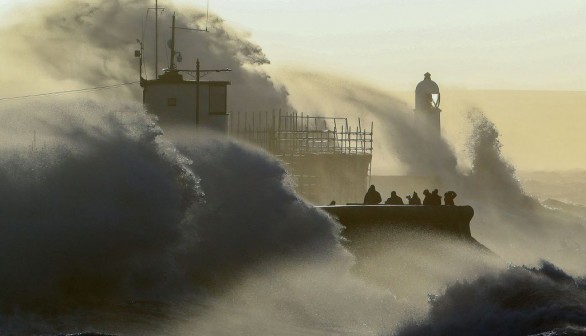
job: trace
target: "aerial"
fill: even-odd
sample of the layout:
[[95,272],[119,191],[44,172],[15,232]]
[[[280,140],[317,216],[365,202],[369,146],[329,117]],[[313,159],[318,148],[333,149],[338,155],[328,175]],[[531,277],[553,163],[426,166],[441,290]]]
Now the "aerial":
[[532,1],[394,0],[340,1],[278,0],[30,0],[18,2],[0,0],[0,74],[0,335],[586,335],[586,65],[586,4],[579,0],[540,3]]

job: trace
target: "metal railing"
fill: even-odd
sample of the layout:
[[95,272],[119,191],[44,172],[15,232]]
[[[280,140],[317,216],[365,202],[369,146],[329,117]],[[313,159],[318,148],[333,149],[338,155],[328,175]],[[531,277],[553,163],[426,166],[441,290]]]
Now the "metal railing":
[[231,134],[235,137],[255,144],[277,155],[333,154],[372,154],[373,123],[370,124],[370,129],[363,129],[359,118],[358,127],[349,127],[347,118],[325,117],[317,117],[295,112],[285,113],[280,111],[267,112],[241,113],[231,114]]

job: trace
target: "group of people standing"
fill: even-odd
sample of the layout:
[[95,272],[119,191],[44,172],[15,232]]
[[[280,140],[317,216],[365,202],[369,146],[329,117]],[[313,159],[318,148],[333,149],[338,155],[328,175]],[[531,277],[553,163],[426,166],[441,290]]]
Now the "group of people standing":
[[[442,205],[442,196],[439,195],[438,189],[434,189],[431,193],[427,188],[423,192],[424,197],[423,202],[415,191],[412,195],[405,196],[409,205]],[[371,185],[364,198],[364,205],[373,205],[380,204],[382,200],[380,193],[376,190],[374,185]],[[391,191],[391,196],[386,200],[384,204],[389,205],[404,205],[403,199],[397,195],[395,191]],[[450,206],[454,206],[454,200],[457,195],[454,191],[447,191],[444,195],[444,205]]]

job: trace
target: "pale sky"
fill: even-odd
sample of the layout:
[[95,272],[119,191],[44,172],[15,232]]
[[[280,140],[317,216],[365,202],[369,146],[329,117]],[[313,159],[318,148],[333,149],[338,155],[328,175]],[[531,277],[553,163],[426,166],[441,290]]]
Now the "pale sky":
[[[274,64],[310,64],[327,70],[358,75],[394,89],[411,89],[420,79],[422,72],[429,71],[446,86],[480,89],[586,90],[586,0],[560,0],[556,1],[534,0],[360,0],[248,0],[210,0],[211,10],[219,14],[228,22],[251,32],[253,40],[261,45]],[[188,3],[205,5],[205,0],[188,1]]]
[[[582,130],[586,122],[586,0],[360,0],[210,0],[210,10],[224,19],[227,23],[250,33],[250,39],[261,46],[272,63],[271,67],[301,67],[358,79],[382,90],[412,92],[424,73],[429,71],[445,93],[442,98],[448,134],[451,126],[449,120],[463,114],[468,107],[481,107],[497,125],[501,132],[504,154],[518,167],[525,170],[586,169],[586,132]],[[581,91],[571,95],[533,93],[532,97],[520,95],[472,94],[459,89],[478,90],[520,90]],[[14,1],[0,0],[0,14],[16,4],[37,3],[43,0],[28,0]],[[177,0],[175,1],[205,8],[207,0]],[[412,104],[410,93],[401,98]],[[154,0],[145,0],[145,7],[154,4]],[[167,0],[158,0],[162,7]]]
[[[580,0],[319,0],[209,0],[211,11],[219,15],[232,25],[252,33],[250,38],[261,46],[275,66],[304,66],[342,74],[357,76],[395,90],[407,90],[415,86],[424,72],[428,71],[442,80],[443,87],[478,89],[565,90],[586,91],[586,0]],[[42,0],[0,1],[0,11],[17,4],[38,2]],[[175,0],[179,3],[205,7],[208,0]],[[166,0],[159,0],[163,7]]]
[[[520,170],[586,169],[586,133],[583,128],[586,122],[586,0],[353,0],[210,0],[210,8],[230,24],[250,32],[252,40],[261,46],[275,67],[286,66],[302,66],[357,78],[383,90],[403,90],[407,92],[403,99],[411,105],[413,99],[411,94],[425,71],[431,72],[445,94],[442,98],[445,133],[457,142],[459,122],[471,107],[480,107],[500,130],[503,154]],[[583,91],[573,95],[535,92],[527,95],[507,94],[505,90]],[[458,89],[481,90],[501,90],[502,94],[489,92],[467,93]],[[205,7],[206,0],[184,1]]]

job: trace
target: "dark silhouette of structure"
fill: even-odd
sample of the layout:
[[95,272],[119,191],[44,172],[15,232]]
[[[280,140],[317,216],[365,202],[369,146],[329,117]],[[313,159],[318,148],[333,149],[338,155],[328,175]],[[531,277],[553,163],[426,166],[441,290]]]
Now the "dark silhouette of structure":
[[367,205],[375,205],[381,203],[382,199],[380,193],[376,190],[374,185],[371,185],[365,195],[364,200],[364,204]]
[[455,205],[454,200],[457,195],[454,191],[449,191],[444,194],[444,204],[447,206],[453,206]]
[[[473,217],[475,211],[469,206],[396,206],[373,206],[339,205],[337,206],[324,206],[320,208],[332,215],[345,227],[343,235],[352,242],[356,242],[365,237],[369,237],[367,244],[371,244],[372,235],[365,235],[365,229],[369,232],[379,232],[391,228],[399,228],[436,231],[472,242],[476,246],[482,246],[473,239],[470,230],[470,221]],[[381,240],[388,244],[388,235],[379,235]],[[428,243],[433,244],[433,240]]]
[[416,192],[415,193],[414,191],[412,196],[406,196],[409,205],[422,205],[421,200]]
[[431,75],[429,72],[424,74],[424,80],[419,83],[416,87],[415,96],[415,103],[414,118],[416,127],[420,128],[434,136],[438,136],[441,134],[440,115],[441,109],[439,108],[440,102],[440,93],[438,85],[431,79]]
[[[201,80],[208,74],[232,71],[226,68],[213,69],[202,67],[198,58],[193,66],[177,67],[183,59],[175,35],[180,30],[198,31],[198,28],[177,27],[175,14],[173,14],[167,55],[168,65],[160,75],[158,48],[158,16],[155,17],[155,43],[154,78],[146,78],[147,67],[145,66],[144,43],[138,39],[140,49],[134,52],[139,61],[138,67],[140,84],[143,89],[143,103],[149,112],[155,114],[161,127],[166,130],[176,129],[197,132],[201,129],[211,129],[256,145],[265,149],[286,163],[288,172],[295,180],[296,192],[315,204],[327,204],[334,194],[339,203],[359,201],[368,188],[373,144],[373,123],[365,124],[364,120],[358,119],[358,126],[348,124],[348,118],[334,117],[314,117],[295,111],[230,111],[228,89],[232,82],[224,80]],[[155,16],[164,9],[155,5]]]
[[[139,74],[140,84],[143,89],[143,104],[147,107],[148,111],[157,115],[159,124],[164,128],[189,126],[196,128],[203,127],[226,133],[230,130],[230,115],[227,108],[227,88],[231,83],[227,81],[201,81],[201,77],[212,72],[229,72],[231,69],[201,69],[199,59],[196,60],[195,69],[177,69],[177,62],[181,62],[183,57],[180,52],[176,50],[176,41],[175,34],[177,29],[196,30],[187,28],[175,27],[175,14],[172,15],[171,38],[168,43],[169,49],[169,65],[159,77],[158,72],[158,55],[155,56],[155,79],[147,79],[143,77],[144,51],[143,42],[139,40],[141,50],[135,50],[135,56],[140,58]],[[196,80],[186,80],[183,75],[194,76]],[[160,8],[158,6],[154,8],[157,14]],[[158,29],[158,21],[155,28]]]
[[396,193],[396,191],[392,191],[391,193],[391,197],[390,197],[386,200],[385,204],[390,205],[404,205],[404,203],[401,197],[399,197]]
[[367,183],[370,172],[373,143],[373,125],[372,121],[366,128],[363,120],[359,119],[356,128],[349,124],[348,118],[330,117],[316,117],[294,111],[273,110],[273,111],[236,112],[230,114],[230,135],[265,149],[286,163],[288,171],[295,181],[296,192],[314,204],[326,204],[335,196],[337,203],[359,202],[369,187]]

